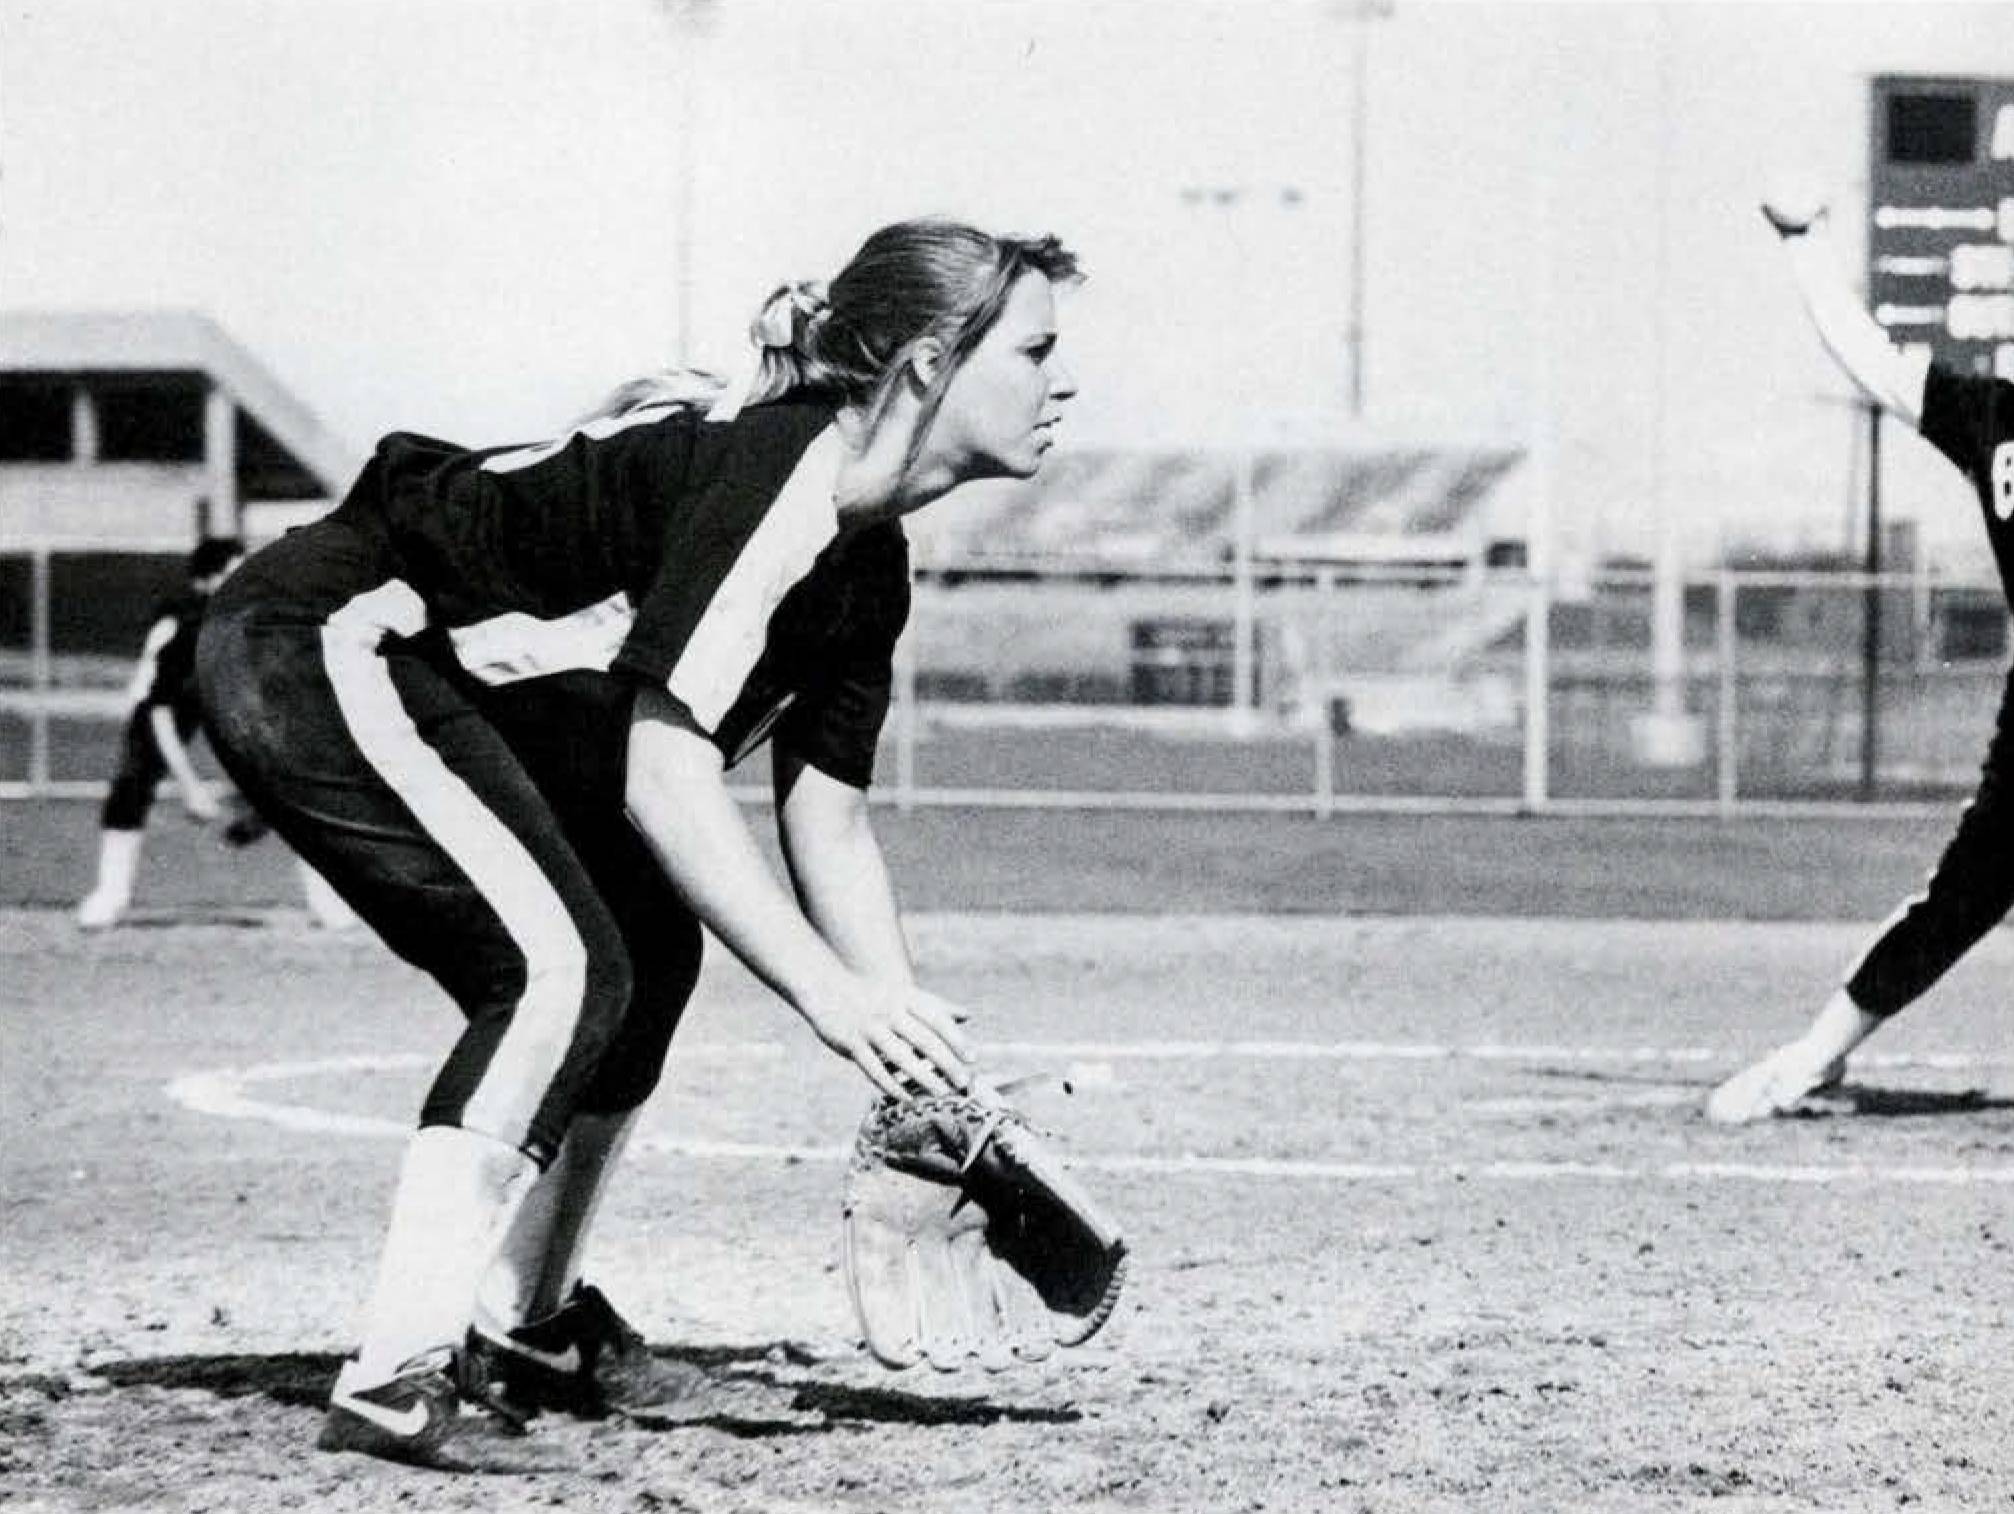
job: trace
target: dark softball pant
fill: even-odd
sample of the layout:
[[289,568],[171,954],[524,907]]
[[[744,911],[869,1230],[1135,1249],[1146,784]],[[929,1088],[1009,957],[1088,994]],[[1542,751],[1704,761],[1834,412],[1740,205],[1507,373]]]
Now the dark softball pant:
[[[152,727],[152,706],[143,703],[134,709],[127,722],[123,736],[120,765],[110,783],[99,817],[102,830],[136,831],[144,829],[155,800],[158,786],[169,772]],[[192,712],[179,708],[174,716],[176,730],[185,743],[193,737],[200,724]]]
[[468,679],[425,625],[425,608],[370,525],[343,511],[276,541],[237,571],[212,602],[197,649],[198,679],[213,747],[226,770],[271,826],[345,898],[399,956],[432,975],[460,1006],[468,1024],[427,1095],[420,1123],[460,1126],[509,1143],[548,1164],[575,1112],[614,1113],[637,1107],[652,1090],[701,963],[700,927],[622,813],[629,691],[603,674],[556,675],[493,691]]
[[2008,787],[2014,774],[2014,677],[2009,677],[1977,789],[1924,888],[1898,910],[1852,970],[1846,985],[1849,996],[1861,1010],[1883,1018],[1894,1014],[1923,994],[2014,908],[2014,795]]

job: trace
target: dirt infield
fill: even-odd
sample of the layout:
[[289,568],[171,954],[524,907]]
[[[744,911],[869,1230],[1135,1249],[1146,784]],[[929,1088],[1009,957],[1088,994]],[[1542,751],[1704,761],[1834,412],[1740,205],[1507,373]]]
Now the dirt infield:
[[454,1019],[436,991],[367,940],[315,932],[286,910],[163,912],[105,937],[80,937],[56,911],[0,912],[0,1129],[6,1222],[0,1241],[0,1503],[23,1510],[691,1510],[1565,1510],[2006,1509],[2014,1490],[2014,1047],[2004,1000],[2014,941],[1998,935],[1880,1042],[1826,1113],[1757,1130],[1711,1130],[1693,1112],[1713,1077],[1799,1020],[1863,929],[1823,922],[928,912],[914,922],[929,981],[975,1007],[996,1068],[1063,1067],[1077,1091],[1039,1108],[1132,1234],[1138,1267],[1113,1329],[1070,1359],[995,1377],[884,1372],[855,1345],[837,1272],[836,1150],[861,1108],[861,1087],[731,962],[712,965],[606,1216],[592,1272],[665,1353],[703,1366],[712,1386],[683,1413],[654,1423],[540,1424],[555,1470],[528,1478],[455,1480],[312,1451],[320,1404],[367,1284],[403,1129]]

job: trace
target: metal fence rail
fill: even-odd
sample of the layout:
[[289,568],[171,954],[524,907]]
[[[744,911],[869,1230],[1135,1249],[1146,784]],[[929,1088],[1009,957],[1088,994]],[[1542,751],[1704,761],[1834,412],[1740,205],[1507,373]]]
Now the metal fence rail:
[[[1996,585],[1905,574],[1721,571],[1685,583],[1679,658],[1655,658],[1649,575],[1608,573],[1563,598],[1521,570],[1455,571],[1370,567],[1326,572],[1269,570],[1242,586],[1228,576],[1045,576],[1004,583],[927,573],[917,585],[877,777],[878,797],[895,804],[1294,811],[1320,816],[1354,812],[1797,814],[1947,803],[1973,783],[2008,667],[2007,613]],[[0,557],[11,604],[0,626],[0,797],[96,795],[110,771],[140,608],[79,605],[85,574],[60,551]],[[1680,711],[1696,748],[1675,762],[1643,741],[1643,716]]]

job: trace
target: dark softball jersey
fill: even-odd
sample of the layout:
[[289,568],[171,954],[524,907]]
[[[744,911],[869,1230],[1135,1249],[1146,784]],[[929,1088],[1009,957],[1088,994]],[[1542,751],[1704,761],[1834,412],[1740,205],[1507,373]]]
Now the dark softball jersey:
[[144,715],[160,705],[171,709],[185,733],[196,726],[199,712],[194,679],[195,648],[206,604],[201,595],[185,592],[169,597],[155,607],[135,672],[128,686],[128,704],[134,713]]
[[909,603],[906,540],[895,522],[840,533],[832,494],[844,453],[830,404],[785,400],[716,421],[688,408],[644,408],[535,447],[471,450],[407,433],[385,438],[337,510],[259,551],[217,593],[198,648],[197,666],[218,757],[271,826],[343,895],[391,949],[441,982],[468,1020],[421,1107],[421,1124],[462,1126],[550,1160],[573,1114],[633,1109],[652,1089],[700,967],[702,930],[622,807],[631,684],[664,688],[733,762],[771,733],[834,779],[864,788],[891,693],[892,655]]
[[559,672],[603,671],[662,687],[709,734],[732,765],[772,733],[812,765],[849,784],[867,786],[892,687],[892,657],[909,609],[908,545],[898,522],[839,533],[833,495],[843,449],[829,402],[788,400],[750,408],[722,423],[685,407],[649,407],[587,425],[558,440],[532,447],[473,450],[403,432],[385,438],[340,513],[369,517],[463,669],[492,687]]
[[[1883,1017],[1897,1013],[1928,990],[2014,907],[2014,675],[2005,686],[1978,787],[1922,890],[1901,905],[1848,973],[1847,994],[1861,1010]],[[1977,493],[1990,543],[2010,606],[2014,608],[2014,383],[1933,364],[1928,370],[1919,432],[1962,471]]]
[[195,649],[206,607],[202,596],[184,591],[155,607],[137,665],[127,688],[129,711],[121,746],[120,764],[111,780],[100,813],[101,827],[110,830],[142,830],[154,804],[156,788],[169,771],[153,728],[153,711],[163,707],[170,712],[176,731],[185,742],[193,737],[201,721],[194,671]]
[[1982,375],[1968,375],[1934,362],[1928,370],[1920,432],[1963,472],[1976,491],[1983,508],[1988,537],[2010,606],[2014,606],[2014,383]]

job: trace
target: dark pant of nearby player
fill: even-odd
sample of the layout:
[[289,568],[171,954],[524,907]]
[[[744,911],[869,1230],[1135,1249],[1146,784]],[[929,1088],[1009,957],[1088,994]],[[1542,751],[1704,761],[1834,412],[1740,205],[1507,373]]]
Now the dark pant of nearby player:
[[[142,704],[134,710],[126,725],[122,742],[121,759],[101,810],[100,825],[103,830],[136,831],[144,830],[160,782],[169,772],[152,728],[152,707]],[[186,741],[192,737],[198,724],[192,713],[178,710],[174,716],[177,732]]]
[[[536,696],[485,691],[465,678],[425,630],[424,607],[373,530],[342,512],[277,541],[238,571],[212,603],[198,647],[198,679],[214,751],[259,812],[403,958],[434,976],[462,1008],[468,1024],[426,1097],[421,1124],[459,1126],[509,1143],[548,1164],[575,1112],[612,1113],[635,1107],[654,1086],[675,1024],[697,976],[699,929],[621,815],[621,785],[596,797],[589,782],[618,766],[623,746],[596,754],[600,769],[569,772],[567,743],[549,740],[528,749],[558,796],[549,798],[503,734],[539,727]],[[585,747],[618,718],[618,692],[603,678],[609,696],[577,709],[571,737]]]
[[1926,991],[2014,908],[2014,795],[2009,786],[2014,777],[2014,677],[2006,686],[1979,785],[1923,891],[1906,902],[1860,959],[1847,981],[1847,992],[1857,1006],[1869,1014],[1885,1017],[1896,1013]]

